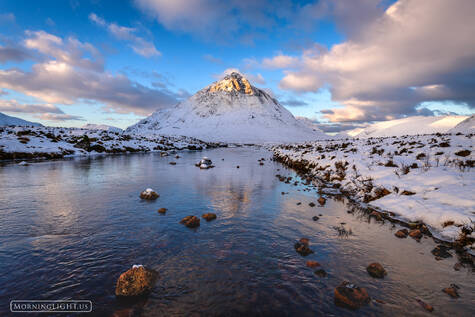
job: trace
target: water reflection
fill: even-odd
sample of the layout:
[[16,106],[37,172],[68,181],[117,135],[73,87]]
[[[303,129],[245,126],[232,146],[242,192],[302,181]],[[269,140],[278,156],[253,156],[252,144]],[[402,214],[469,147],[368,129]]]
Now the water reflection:
[[[30,298],[45,299],[72,298],[93,300],[96,316],[107,316],[120,309],[134,309],[146,316],[201,315],[359,315],[423,315],[413,297],[419,297],[433,304],[440,315],[459,314],[472,315],[474,306],[469,296],[474,292],[473,273],[467,270],[456,272],[452,268],[456,258],[436,262],[430,254],[434,242],[424,239],[422,243],[394,238],[391,225],[370,223],[362,216],[346,213],[349,207],[345,201],[328,200],[324,207],[309,207],[308,203],[318,198],[316,191],[302,191],[306,187],[280,183],[274,174],[296,175],[268,159],[262,167],[256,160],[271,155],[264,150],[249,148],[239,148],[183,153],[179,159],[173,156],[163,157],[156,154],[138,154],[36,163],[26,167],[4,164],[0,170],[0,316],[7,313],[9,300]],[[140,263],[152,267],[160,273],[159,282],[146,302],[133,304],[115,300],[114,289],[116,277],[133,264]],[[333,306],[333,288],[345,279],[366,287],[371,295],[385,301],[386,305],[371,304],[358,313],[349,312]],[[315,253],[307,258],[319,261],[328,274],[325,278],[317,278],[293,248],[294,240],[307,236]],[[199,228],[191,230],[178,223],[182,217],[192,214],[198,216],[208,211],[217,213],[219,219],[209,222],[203,220]],[[383,281],[369,278],[364,269],[373,260],[384,264],[389,273]],[[439,290],[451,283],[459,284],[462,297],[455,302]],[[154,188],[161,196],[154,202],[141,201],[137,196],[146,187]],[[209,170],[200,170],[193,165],[204,155],[209,156],[217,166]],[[342,222],[352,229],[354,234],[343,240],[332,227]],[[159,215],[156,210],[161,207],[169,208],[166,215]],[[312,217],[320,214],[320,219],[315,222]]]

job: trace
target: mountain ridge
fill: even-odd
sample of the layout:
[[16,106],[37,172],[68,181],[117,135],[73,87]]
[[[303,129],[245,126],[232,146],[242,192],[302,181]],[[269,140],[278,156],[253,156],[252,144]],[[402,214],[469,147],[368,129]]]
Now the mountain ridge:
[[312,130],[304,124],[300,122],[274,98],[264,91],[251,85],[249,81],[239,73],[234,72],[207,86],[186,100],[170,108],[156,111],[150,116],[140,121],[136,124],[126,129],[126,133],[174,135],[181,135],[193,137],[207,141],[212,141],[236,143],[277,143],[309,141],[328,137],[324,133]]

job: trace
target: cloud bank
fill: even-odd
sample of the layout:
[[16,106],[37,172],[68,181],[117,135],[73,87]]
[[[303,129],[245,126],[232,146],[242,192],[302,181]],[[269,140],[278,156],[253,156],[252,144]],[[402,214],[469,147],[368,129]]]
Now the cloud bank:
[[[334,46],[328,52],[317,46],[304,51],[293,69],[287,69],[280,83],[280,88],[300,92],[314,92],[326,85],[330,87],[333,99],[341,103],[345,107],[326,110],[323,116],[333,122],[357,122],[394,119],[401,116],[417,114],[418,105],[425,101],[451,101],[464,104],[473,109],[475,103],[475,43],[472,39],[475,32],[475,2],[470,0],[461,0],[454,2],[443,0],[422,1],[414,0],[399,0],[377,17],[372,14],[368,20],[361,19],[359,11],[352,12],[355,2],[339,2],[337,13],[346,18],[344,28],[349,28],[347,41]],[[277,56],[265,62],[275,65],[286,60],[283,56]],[[360,3],[367,7],[372,7],[375,1],[355,1]],[[360,23],[354,17],[358,17],[364,23]],[[336,10],[327,6],[325,9]]]
[[23,44],[26,51],[37,53],[40,61],[32,65],[31,70],[27,71],[16,68],[0,69],[0,86],[6,88],[20,92],[51,104],[72,104],[82,101],[90,101],[104,104],[107,110],[122,113],[134,113],[138,115],[146,115],[158,109],[169,107],[177,103],[182,97],[182,92],[174,93],[166,87],[151,88],[131,80],[126,75],[110,73],[104,70],[104,58],[92,44],[82,42],[72,37],[64,39],[43,31],[26,31],[26,38]]

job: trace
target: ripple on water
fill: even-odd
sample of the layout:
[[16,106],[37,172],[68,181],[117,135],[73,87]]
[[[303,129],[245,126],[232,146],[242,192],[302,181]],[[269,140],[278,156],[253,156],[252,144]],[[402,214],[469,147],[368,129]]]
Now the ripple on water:
[[[3,180],[0,200],[0,314],[6,313],[10,299],[55,299],[59,298],[92,299],[97,316],[109,315],[116,310],[134,307],[144,316],[205,315],[296,315],[300,316],[329,315],[428,315],[415,300],[419,298],[431,304],[438,315],[474,315],[474,274],[468,267],[458,272],[453,270],[457,257],[436,262],[430,252],[436,244],[430,239],[422,239],[420,243],[412,239],[396,239],[393,234],[398,228],[376,222],[359,213],[347,214],[348,204],[344,199],[332,200],[329,196],[324,206],[309,207],[309,203],[318,200],[317,188],[305,191],[305,185],[293,186],[296,174],[267,159],[265,166],[258,166],[257,159],[271,156],[265,150],[253,148],[236,148],[182,153],[176,167],[168,164],[169,159],[156,154],[102,157],[93,159],[46,162],[31,165],[27,171],[8,163],[0,171]],[[134,264],[143,264],[157,270],[161,277],[147,300],[135,302],[117,300],[114,295],[114,287],[118,276]],[[333,305],[333,289],[344,280],[348,280],[368,290],[370,296],[386,303],[373,302],[355,313]],[[215,212],[218,218],[210,222],[202,221],[198,228],[190,229],[178,223],[183,217],[189,215],[201,216],[205,212]],[[366,273],[366,266],[372,262],[381,262],[389,274],[383,279],[373,279]],[[316,252],[303,258],[294,250],[294,243],[302,237],[309,238],[310,248]],[[158,191],[160,198],[153,202],[143,202],[137,195],[148,186]],[[203,156],[211,157],[217,166],[205,171],[197,169],[194,165]],[[455,300],[440,291],[452,283],[459,285],[461,298]],[[315,269],[306,267],[306,260],[318,261],[327,274],[324,278],[314,275]],[[285,184],[276,179],[275,174],[294,177],[291,184]],[[339,235],[335,227],[353,231],[351,235]],[[169,209],[165,215],[158,215],[157,210],[162,207]],[[311,218],[318,215],[318,222]]]

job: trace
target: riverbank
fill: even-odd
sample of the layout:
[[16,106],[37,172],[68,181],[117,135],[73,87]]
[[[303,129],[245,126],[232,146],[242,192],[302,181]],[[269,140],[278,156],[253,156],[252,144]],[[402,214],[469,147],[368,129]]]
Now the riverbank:
[[425,224],[430,232],[439,239],[450,242],[463,239],[467,250],[473,254],[475,211],[475,180],[472,135],[433,134],[427,135],[361,139],[348,139],[277,146],[272,148],[275,159],[315,180],[332,188],[332,190],[346,194],[363,206],[380,212],[394,219],[408,223]]
[[151,138],[136,135],[109,131],[74,128],[40,127],[29,127],[18,126],[14,127],[0,127],[0,160],[31,159],[55,159],[74,156],[85,156],[103,154],[150,152],[177,150],[200,150],[219,147],[226,147],[228,144],[207,142],[188,137],[158,136]]

